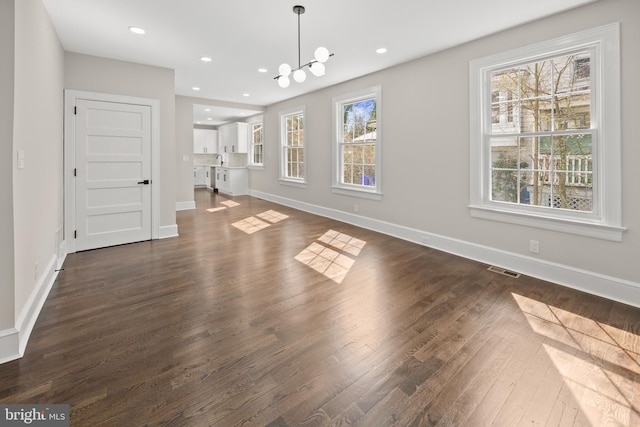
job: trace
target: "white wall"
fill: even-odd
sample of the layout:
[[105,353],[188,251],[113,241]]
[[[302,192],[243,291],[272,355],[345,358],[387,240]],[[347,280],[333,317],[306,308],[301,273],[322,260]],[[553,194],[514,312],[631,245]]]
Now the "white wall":
[[161,186],[160,215],[160,227],[173,227],[176,223],[175,217],[176,197],[176,137],[174,124],[175,120],[175,85],[174,70],[74,53],[65,52],[65,89],[77,90],[158,99],[160,103],[160,140],[161,149],[160,154],[161,176],[159,185]]
[[[636,47],[640,36],[640,2],[633,0],[603,0],[554,16],[317,92],[270,106],[265,114],[265,171],[251,171],[250,184],[253,194],[300,206],[382,229],[391,223],[400,234],[407,226],[416,237],[423,231],[432,237],[422,243],[483,260],[501,259],[509,267],[528,273],[638,305],[640,301],[640,269],[636,266],[640,249],[640,170],[637,166],[640,152],[635,124],[640,113],[640,79],[637,72],[640,67],[640,50]],[[622,77],[623,225],[629,228],[620,243],[473,218],[469,214],[469,104],[468,72],[470,60],[617,21],[621,21]],[[332,97],[375,85],[382,85],[382,165],[384,198],[381,202],[359,199],[331,193],[331,121]],[[278,181],[278,112],[299,105],[306,106],[307,167],[308,189],[301,189],[280,185]],[[528,251],[530,238],[540,241],[540,252],[537,256]],[[611,282],[620,287],[619,292],[613,295],[607,288]],[[578,277],[584,277],[589,284],[571,283]],[[358,218],[353,215],[356,202],[359,206]]]

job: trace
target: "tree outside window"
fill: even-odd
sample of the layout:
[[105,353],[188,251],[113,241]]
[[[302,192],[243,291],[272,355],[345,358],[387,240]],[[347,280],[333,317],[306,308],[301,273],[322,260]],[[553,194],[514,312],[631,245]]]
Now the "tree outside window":
[[284,162],[283,178],[298,181],[303,181],[305,177],[305,161],[304,157],[305,153],[304,144],[305,135],[304,130],[304,112],[296,112],[282,116],[283,124],[283,156]]
[[251,133],[251,150],[250,159],[252,165],[257,165],[262,166],[264,163],[264,147],[263,122],[253,123],[250,125]]
[[334,98],[334,147],[333,192],[358,197],[378,200],[382,199],[381,181],[381,86],[376,86],[356,92]]
[[590,52],[586,50],[519,65],[505,70],[494,71],[491,75],[492,102],[491,107],[491,200],[496,201],[592,212],[593,206],[593,164],[591,118]]

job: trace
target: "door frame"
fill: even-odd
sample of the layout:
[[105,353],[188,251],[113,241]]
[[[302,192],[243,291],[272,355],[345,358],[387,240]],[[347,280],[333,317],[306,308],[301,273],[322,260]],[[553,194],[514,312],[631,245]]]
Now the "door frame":
[[64,90],[64,211],[64,232],[67,252],[72,253],[76,252],[74,233],[76,229],[76,221],[75,212],[76,206],[74,170],[77,166],[75,162],[76,145],[75,134],[75,118],[74,109],[77,99],[149,106],[151,111],[151,239],[159,239],[160,233],[160,128],[160,103],[158,99],[135,97],[122,95],[74,90]]

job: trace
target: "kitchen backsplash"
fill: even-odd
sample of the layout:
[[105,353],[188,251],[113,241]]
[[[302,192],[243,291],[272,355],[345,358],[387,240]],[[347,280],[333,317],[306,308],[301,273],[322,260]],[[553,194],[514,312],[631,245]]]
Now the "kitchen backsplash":
[[[247,153],[224,153],[222,158],[224,166],[235,167],[243,167],[247,166]],[[194,153],[193,156],[194,166],[220,166],[221,158],[216,154],[204,154]]]

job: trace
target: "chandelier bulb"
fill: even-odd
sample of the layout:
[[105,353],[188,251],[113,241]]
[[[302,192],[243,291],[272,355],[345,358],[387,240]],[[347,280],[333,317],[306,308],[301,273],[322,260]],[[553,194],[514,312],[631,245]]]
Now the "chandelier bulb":
[[296,82],[300,83],[304,82],[306,78],[306,74],[302,69],[298,69],[293,73],[293,77]]
[[325,73],[325,65],[319,62],[315,62],[310,65],[310,70],[313,75],[317,77],[323,76]]
[[278,85],[282,88],[287,88],[290,84],[290,79],[286,76],[282,76],[277,79],[278,83]]
[[279,66],[279,74],[283,76],[288,76],[290,75],[292,70],[290,65],[286,64],[288,63],[284,63]]
[[323,47],[319,47],[315,50],[314,54],[315,60],[321,63],[325,62],[329,59],[330,55],[330,54],[327,48]]

